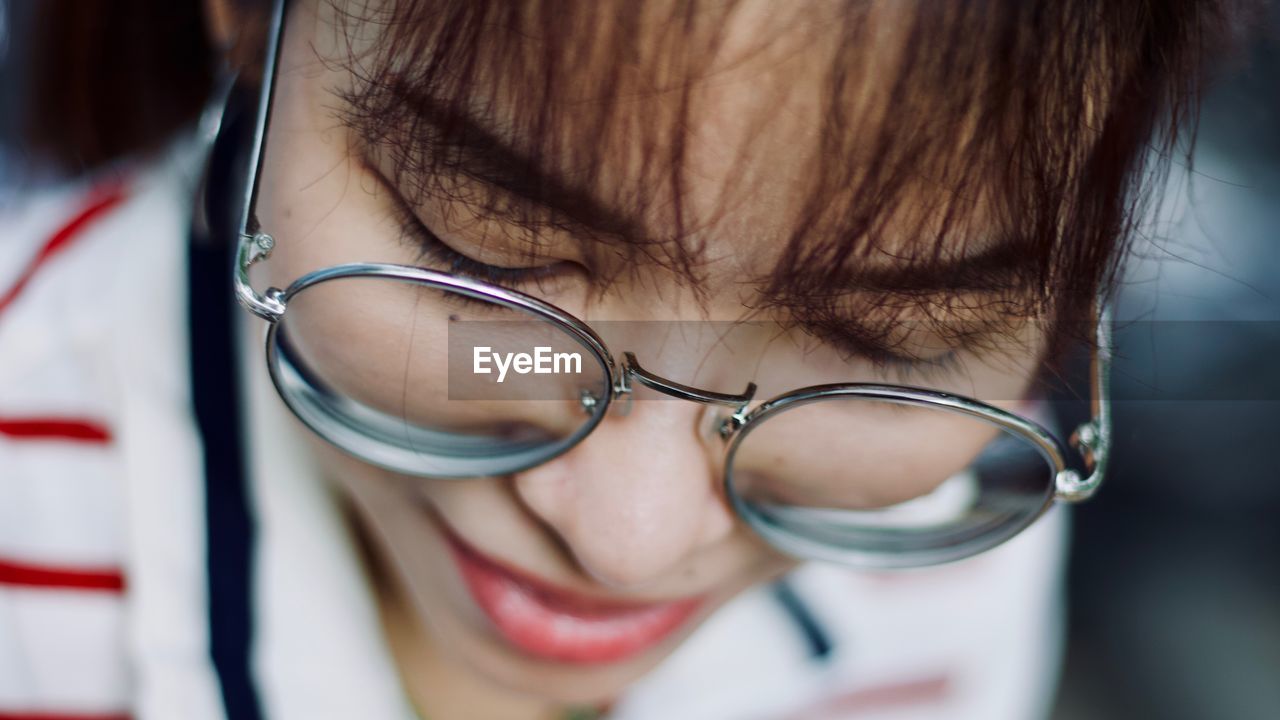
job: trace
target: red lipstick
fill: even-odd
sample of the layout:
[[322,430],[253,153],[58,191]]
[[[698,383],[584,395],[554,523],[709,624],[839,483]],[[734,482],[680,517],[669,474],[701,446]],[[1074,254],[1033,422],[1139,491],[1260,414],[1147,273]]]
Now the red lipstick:
[[596,664],[620,661],[655,645],[680,627],[700,605],[701,598],[649,603],[634,603],[592,597],[561,588],[485,556],[447,529],[445,534],[464,581],[473,599],[503,637],[513,645],[531,655],[564,663]]

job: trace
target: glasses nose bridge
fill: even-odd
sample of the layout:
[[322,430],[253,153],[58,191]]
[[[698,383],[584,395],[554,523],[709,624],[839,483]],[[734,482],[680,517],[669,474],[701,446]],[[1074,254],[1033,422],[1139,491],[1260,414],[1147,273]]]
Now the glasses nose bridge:
[[745,423],[746,410],[754,397],[757,387],[754,382],[750,382],[742,394],[727,394],[695,388],[663,377],[645,369],[632,351],[623,352],[624,360],[621,366],[613,390],[613,404],[623,416],[629,411],[632,398],[632,380],[669,397],[705,405],[713,405],[732,408],[733,413],[721,423],[717,431],[722,437],[728,438]]

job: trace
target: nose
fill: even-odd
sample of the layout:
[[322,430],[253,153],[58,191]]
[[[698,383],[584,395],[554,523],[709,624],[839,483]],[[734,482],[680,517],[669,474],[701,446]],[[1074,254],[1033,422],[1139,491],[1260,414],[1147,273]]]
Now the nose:
[[619,589],[640,589],[668,575],[698,551],[728,537],[733,527],[733,517],[718,487],[722,459],[718,442],[697,432],[702,407],[674,400],[636,401],[628,415],[607,417],[591,436],[557,460],[516,475],[515,490],[530,510],[558,533],[583,569],[600,583]]

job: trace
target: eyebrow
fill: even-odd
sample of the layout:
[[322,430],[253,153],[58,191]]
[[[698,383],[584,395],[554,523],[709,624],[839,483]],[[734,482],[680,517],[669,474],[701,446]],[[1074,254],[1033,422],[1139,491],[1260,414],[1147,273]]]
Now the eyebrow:
[[[427,94],[401,88],[387,88],[408,112],[400,128],[409,130],[408,140],[423,154],[452,153],[450,160],[438,166],[410,161],[402,168],[419,187],[426,187],[433,173],[445,168],[499,192],[512,205],[541,209],[574,236],[598,239],[614,238],[632,243],[643,243],[655,237],[639,220],[610,206],[588,190],[574,185],[555,171],[544,167],[469,112],[440,103]],[[1001,236],[981,250],[958,257],[919,261],[878,250],[879,257],[900,261],[887,264],[845,264],[833,271],[828,263],[814,262],[823,269],[807,274],[819,277],[797,283],[813,292],[836,294],[875,292],[904,296],[924,296],[964,292],[999,292],[1026,288],[1028,272],[1028,245],[1018,237]],[[528,217],[489,203],[483,209],[488,215],[517,224]],[[350,122],[363,137],[373,137],[370,119],[360,116]],[[412,130],[425,126],[428,132]]]
[[[613,208],[586,189],[576,186],[556,172],[543,167],[468,112],[444,105],[423,93],[389,90],[408,110],[407,125],[411,128],[426,126],[430,132],[411,132],[406,139],[417,145],[419,153],[434,153],[451,159],[439,166],[411,161],[403,168],[419,186],[427,186],[431,174],[443,168],[502,192],[504,198],[522,206],[543,209],[561,225],[577,234],[595,238],[610,237],[639,243],[653,236],[639,220]],[[484,207],[487,212],[514,221],[528,218],[496,207]],[[357,117],[352,122],[364,137],[371,136],[368,118]]]
[[825,290],[848,292],[852,291],[885,292],[902,295],[933,295],[950,292],[957,293],[971,292],[984,293],[1026,289],[1028,276],[1033,269],[1028,267],[1028,245],[1020,237],[1002,235],[980,250],[956,257],[922,261],[899,257],[881,250],[880,255],[901,262],[885,265],[860,264],[852,267],[847,263],[836,270],[825,273],[820,287]]

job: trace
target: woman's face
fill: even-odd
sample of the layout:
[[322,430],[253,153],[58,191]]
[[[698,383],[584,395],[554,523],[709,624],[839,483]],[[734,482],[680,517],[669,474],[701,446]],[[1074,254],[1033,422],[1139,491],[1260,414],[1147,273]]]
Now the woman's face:
[[[344,100],[359,81],[348,58],[360,49],[361,33],[338,32],[330,3],[297,2],[291,10],[275,97],[258,214],[278,246],[254,282],[282,287],[308,271],[348,262],[390,262],[450,269],[405,233],[396,205],[403,204],[452,251],[493,266],[542,268],[507,283],[589,322],[651,320],[609,341],[614,351],[635,350],[641,362],[678,382],[731,394],[756,381],[761,399],[805,385],[841,381],[916,382],[971,395],[974,386],[1011,408],[1024,391],[1044,341],[1030,321],[977,350],[956,350],[944,336],[915,330],[907,314],[901,326],[911,353],[928,359],[954,353],[953,362],[931,372],[927,380],[864,358],[813,334],[751,335],[732,353],[712,333],[663,334],[660,323],[783,319],[755,301],[780,259],[790,209],[802,203],[804,164],[797,145],[813,140],[819,107],[816,69],[828,58],[809,31],[803,44],[776,37],[777,4],[747,2],[733,17],[709,74],[692,89],[696,110],[687,129],[680,218],[672,202],[646,203],[635,221],[660,238],[680,221],[698,247],[695,283],[656,253],[628,254],[603,245],[572,223],[518,224],[488,202],[482,172],[435,179],[453,192],[414,193],[394,166],[394,153],[372,144],[344,119]],[[740,592],[778,576],[793,564],[760,541],[735,518],[720,489],[724,444],[707,427],[706,408],[689,402],[637,400],[628,415],[609,415],[586,441],[546,464],[505,477],[437,482],[392,474],[315,442],[327,475],[348,499],[440,652],[491,682],[565,703],[607,699],[654,666],[708,617]],[[355,395],[444,401],[442,380],[425,370],[447,337],[447,310],[372,290],[294,314],[310,354]],[[881,505],[923,495],[975,455],[990,436],[943,429],[893,416],[852,422],[847,435],[879,449],[930,437],[926,453],[909,472],[882,472],[872,464],[860,473],[863,493]],[[892,237],[895,227],[918,227],[910,215],[927,205],[924,183],[902,186],[901,225],[885,224],[886,247],[907,247],[911,237]],[[616,114],[642,121],[657,106],[680,101],[661,89],[616,100]],[[633,148],[606,157],[595,183],[628,184]],[[943,310],[954,323],[968,323],[966,294],[956,289]],[[823,443],[799,432],[776,441],[822,454]],[[894,270],[893,252],[863,260],[874,270]],[[866,317],[879,311],[851,295],[848,306]],[[760,91],[762,84],[791,88],[780,105],[776,94]],[[893,47],[891,21],[873,39]],[[521,109],[499,105],[490,117],[515,117]],[[979,251],[972,243],[958,243],[942,255]],[[980,203],[968,227],[981,227]]]

